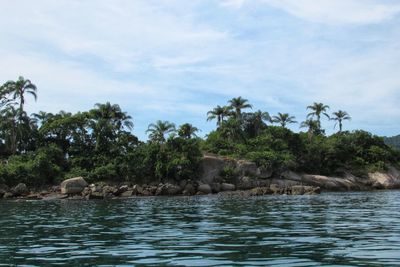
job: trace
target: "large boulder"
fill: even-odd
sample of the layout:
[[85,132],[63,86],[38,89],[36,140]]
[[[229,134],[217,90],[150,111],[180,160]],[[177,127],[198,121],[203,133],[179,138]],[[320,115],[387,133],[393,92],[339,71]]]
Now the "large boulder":
[[80,194],[84,190],[86,186],[88,186],[87,182],[81,177],[77,177],[69,179],[63,181],[61,184],[61,193],[64,194]]
[[246,176],[258,176],[260,175],[260,171],[255,163],[253,162],[248,161],[244,160],[238,160],[237,163],[236,171],[240,174]]
[[389,172],[385,173],[377,172],[368,174],[369,178],[373,183],[373,187],[376,189],[393,189],[400,188],[400,174],[395,168],[391,167],[388,171]]
[[343,177],[331,177],[319,175],[303,175],[302,178],[303,184],[312,186],[316,186],[330,191],[341,191],[358,190],[362,189],[360,183],[351,179]]
[[18,185],[14,187],[12,191],[13,191],[14,196],[25,196],[29,194],[29,191],[27,187],[24,183],[19,183]]
[[221,186],[221,190],[224,191],[234,191],[235,189],[235,185],[227,183],[222,183]]
[[167,183],[159,187],[161,196],[162,195],[177,195],[181,193],[182,192],[182,188],[180,186],[169,183]]
[[211,189],[210,185],[206,184],[202,184],[198,186],[198,192],[204,194],[208,194],[212,193],[212,189]]
[[205,155],[202,159],[200,163],[200,181],[207,184],[211,184],[215,182],[217,182],[217,178],[220,178],[220,175],[224,168],[230,168],[235,169],[236,165],[236,161],[231,159],[212,155]]
[[194,195],[196,193],[194,185],[191,183],[187,183],[182,193],[184,195],[189,195],[187,196]]

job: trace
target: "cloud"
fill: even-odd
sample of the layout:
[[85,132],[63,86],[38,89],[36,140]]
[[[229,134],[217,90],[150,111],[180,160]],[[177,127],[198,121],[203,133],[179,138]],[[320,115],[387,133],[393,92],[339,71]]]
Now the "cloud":
[[398,133],[398,106],[400,81],[396,72],[400,56],[400,27],[398,21],[399,4],[394,1],[356,0],[315,1],[307,0],[232,0],[220,1],[142,0],[135,1],[123,0],[86,0],[33,1],[19,0],[18,2],[4,1],[0,4],[1,13],[0,20],[0,82],[17,78],[21,73],[39,86],[39,98],[36,105],[27,104],[28,111],[65,109],[73,111],[89,109],[97,102],[111,101],[119,104],[133,116],[135,123],[135,133],[142,137],[148,124],[158,119],[166,119],[180,123],[188,121],[203,129],[203,134],[214,127],[214,123],[206,123],[206,112],[214,106],[226,104],[228,99],[241,95],[251,101],[256,109],[266,110],[273,114],[277,112],[289,112],[302,121],[306,113],[305,107],[317,100],[331,105],[332,109],[345,109],[353,116],[352,128],[364,128],[382,134]]
[[[364,0],[288,0],[256,0],[262,3],[264,3],[276,8],[283,10],[288,13],[302,19],[309,21],[334,25],[341,24],[368,24],[379,23],[392,18],[400,13],[400,4],[390,1]],[[252,1],[240,0],[227,0],[222,3],[223,6],[234,8],[239,8]]]

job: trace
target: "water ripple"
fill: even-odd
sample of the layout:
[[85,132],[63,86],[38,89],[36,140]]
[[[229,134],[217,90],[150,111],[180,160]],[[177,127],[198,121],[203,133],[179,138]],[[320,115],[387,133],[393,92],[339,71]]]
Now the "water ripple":
[[362,193],[328,193],[316,196],[268,196],[247,198],[219,196],[160,198],[143,198],[103,201],[42,201],[32,202],[0,201],[0,266],[16,265],[39,266],[48,265],[81,266],[128,266],[132,265],[165,266],[283,266],[319,266],[324,265],[347,266],[400,266],[400,190]]

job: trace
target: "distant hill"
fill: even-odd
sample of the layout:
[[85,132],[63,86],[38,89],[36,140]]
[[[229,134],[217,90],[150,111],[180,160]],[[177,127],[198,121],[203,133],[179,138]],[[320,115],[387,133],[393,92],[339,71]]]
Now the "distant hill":
[[400,150],[400,135],[396,135],[398,136],[388,137],[384,137],[384,140],[386,144]]

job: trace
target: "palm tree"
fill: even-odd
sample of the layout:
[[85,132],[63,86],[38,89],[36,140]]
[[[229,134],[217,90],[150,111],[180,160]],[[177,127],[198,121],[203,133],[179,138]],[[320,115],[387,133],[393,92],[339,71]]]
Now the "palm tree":
[[248,135],[252,137],[254,137],[258,136],[261,130],[266,128],[267,127],[267,123],[265,122],[271,122],[272,119],[268,112],[263,112],[259,110],[253,113],[243,113],[244,128]]
[[43,111],[39,111],[38,113],[34,113],[31,115],[33,120],[40,123],[41,126],[51,119],[54,115],[51,113],[50,113]]
[[181,125],[178,131],[178,135],[181,137],[189,139],[193,137],[197,137],[196,132],[197,132],[199,131],[200,130],[192,125],[193,124],[186,123],[182,125]]
[[8,106],[0,112],[1,119],[0,124],[0,132],[4,135],[4,139],[7,147],[11,154],[15,154],[19,146],[23,146],[22,140],[29,138],[30,132],[35,125],[29,118],[25,112],[15,108],[14,106]]
[[329,120],[331,118],[327,112],[327,111],[330,107],[327,105],[322,104],[324,103],[318,103],[314,102],[313,105],[307,106],[307,109],[309,109],[313,112],[310,112],[307,116],[307,118],[312,117],[310,118],[314,118],[315,115],[317,118],[316,120],[318,124],[318,128],[321,128],[321,115],[325,115]]
[[95,119],[107,121],[110,124],[116,128],[116,130],[120,130],[125,127],[130,130],[133,128],[133,122],[131,121],[132,117],[126,114],[128,113],[124,112],[123,112],[118,104],[115,104],[111,105],[109,101],[105,104],[97,103],[95,105],[96,109],[91,110],[91,112]]
[[10,93],[13,94],[13,98],[14,100],[18,98],[20,101],[19,106],[20,104],[20,108],[19,108],[21,112],[23,111],[23,107],[25,103],[25,94],[27,93],[32,95],[36,101],[37,97],[36,90],[37,92],[37,87],[28,79],[24,79],[24,77],[20,76],[17,81],[10,81],[6,82],[3,86],[4,90],[5,90]]
[[224,106],[222,107],[218,105],[217,107],[216,107],[212,110],[207,112],[208,117],[207,120],[208,121],[215,119],[217,119],[217,124],[219,127],[224,120],[224,118],[229,116],[232,115],[232,108],[228,106]]
[[166,134],[173,133],[176,131],[175,126],[175,124],[165,121],[158,120],[155,124],[153,123],[149,125],[147,131],[145,132],[149,134],[149,136],[150,140],[158,142],[163,143],[166,141],[165,136]]
[[336,122],[334,126],[335,128],[338,123],[339,125],[339,133],[342,132],[342,122],[345,120],[351,120],[351,118],[347,112],[345,111],[340,110],[336,112],[333,112],[332,114],[333,116],[331,120],[337,121]]
[[283,114],[279,112],[277,116],[273,116],[272,118],[272,122],[282,124],[280,125],[284,128],[286,128],[286,125],[290,123],[297,123],[297,121],[295,121],[295,117],[293,116],[291,116],[287,113],[283,113]]
[[243,109],[250,108],[251,110],[252,106],[252,105],[249,104],[247,99],[245,99],[239,96],[240,97],[234,98],[233,98],[230,100],[228,102],[233,109],[235,110],[235,114],[236,118],[241,118],[241,110]]
[[308,138],[310,142],[311,140],[314,135],[314,134],[318,129],[318,122],[314,120],[310,119],[306,119],[308,120],[302,122],[300,126],[300,128],[308,128],[307,134],[308,132]]

